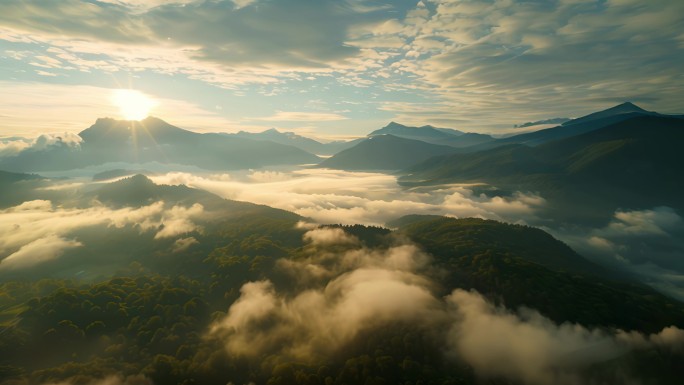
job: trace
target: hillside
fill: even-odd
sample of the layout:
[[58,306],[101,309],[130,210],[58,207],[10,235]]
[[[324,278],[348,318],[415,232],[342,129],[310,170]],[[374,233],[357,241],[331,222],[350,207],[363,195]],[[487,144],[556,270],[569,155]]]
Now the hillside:
[[423,247],[435,257],[437,265],[448,271],[447,285],[477,290],[495,300],[499,299],[509,308],[524,306],[534,308],[558,322],[576,322],[586,325],[599,325],[630,329],[655,331],[659,326],[652,329],[654,322],[680,324],[684,323],[684,305],[657,292],[647,286],[629,281],[583,258],[566,245],[542,230],[530,227],[473,218],[456,219],[414,216],[397,221],[404,224],[398,231]]
[[353,147],[345,150],[320,163],[320,167],[349,170],[398,170],[415,164],[434,156],[456,152],[452,147],[432,144],[416,140],[402,138],[391,135],[377,135],[364,140]]
[[[428,184],[452,182],[483,182],[493,184],[499,187],[538,192],[555,204],[555,208],[567,211],[562,215],[610,215],[619,207],[639,208],[666,205],[677,208],[684,207],[684,203],[679,193],[684,186],[678,165],[684,163],[684,156],[677,146],[684,138],[684,120],[676,118],[655,116],[642,116],[629,119],[594,131],[532,147],[515,144],[469,154],[457,154],[430,159],[407,170],[400,182],[406,184]],[[583,212],[577,211],[580,201]]]

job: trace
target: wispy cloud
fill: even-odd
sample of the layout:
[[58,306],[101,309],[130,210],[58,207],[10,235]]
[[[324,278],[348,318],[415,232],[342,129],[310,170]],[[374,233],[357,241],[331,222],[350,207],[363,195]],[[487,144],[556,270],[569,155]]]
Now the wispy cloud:
[[260,121],[283,122],[319,122],[343,120],[348,119],[342,115],[333,113],[303,112],[281,111],[277,111],[273,116],[258,118],[253,118],[252,120]]
[[[101,84],[102,79],[130,74],[164,76],[170,83],[217,86],[234,96],[279,95],[289,111],[302,111],[308,107],[298,94],[314,91],[302,82],[311,79],[322,87],[315,92],[328,102],[351,98],[358,102],[346,116],[367,119],[380,115],[408,122],[447,125],[472,131],[509,129],[514,123],[541,120],[556,116],[576,116],[594,111],[596,107],[631,100],[665,112],[678,112],[682,104],[679,64],[684,58],[680,16],[684,10],[680,1],[657,0],[639,5],[624,1],[589,2],[579,1],[536,2],[497,0],[488,2],[441,0],[378,2],[357,0],[312,2],[303,0],[266,1],[114,0],[95,2],[72,0],[53,2],[8,0],[0,3],[0,39],[9,45],[6,56],[11,68],[38,66],[31,79],[55,82]],[[241,120],[244,113],[253,116],[276,116],[279,104],[258,104],[260,108],[235,109],[232,120]],[[206,92],[213,106],[222,100],[219,93]],[[181,100],[190,86],[169,91]],[[27,77],[21,70],[7,72],[6,79],[13,76]],[[336,115],[332,107],[317,112]],[[145,79],[156,86],[159,80]]]

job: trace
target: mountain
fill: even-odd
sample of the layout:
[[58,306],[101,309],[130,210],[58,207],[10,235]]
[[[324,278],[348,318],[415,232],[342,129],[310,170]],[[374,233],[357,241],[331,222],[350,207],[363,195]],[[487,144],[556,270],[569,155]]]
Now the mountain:
[[315,140],[298,135],[292,132],[281,132],[274,128],[273,128],[257,133],[241,131],[235,134],[225,134],[228,135],[243,138],[258,140],[264,140],[296,147],[313,154],[322,154],[323,144]]
[[399,182],[407,184],[430,184],[452,182],[484,182],[505,188],[526,191],[535,191],[555,203],[554,207],[564,211],[555,213],[564,216],[588,216],[612,214],[617,208],[649,208],[662,205],[684,209],[684,201],[680,193],[684,187],[680,165],[684,163],[684,155],[679,147],[684,139],[684,119],[649,115],[635,117],[583,134],[554,141],[534,147],[518,144],[512,144],[488,150],[465,154],[456,154],[432,158],[407,170]]
[[196,203],[201,204],[205,210],[212,212],[215,220],[223,222],[231,222],[236,226],[247,227],[250,220],[268,218],[272,220],[285,221],[293,225],[303,217],[288,211],[273,208],[269,206],[225,199],[207,191],[188,187],[184,185],[158,185],[144,175],[139,174],[109,183],[92,192],[85,193],[81,201],[90,203],[94,199],[114,208],[131,207],[140,207],[161,201],[168,205],[178,205],[189,207]]
[[644,285],[620,278],[580,256],[569,247],[542,230],[530,227],[474,218],[459,219],[413,216],[396,220],[403,224],[397,231],[418,244],[434,256],[436,265],[448,272],[445,279],[448,288],[458,287],[477,290],[494,300],[500,301],[509,308],[524,306],[535,308],[557,322],[570,322],[588,325],[616,327],[625,330],[641,330],[656,331],[666,324],[682,324],[684,320],[684,304],[669,298]]
[[348,141],[336,141],[324,143],[290,132],[281,132],[274,128],[257,133],[242,131],[235,134],[222,134],[225,135],[256,140],[269,141],[299,148],[310,153],[318,155],[332,155],[347,148],[354,146],[360,139]]
[[450,138],[464,134],[463,132],[457,130],[447,129],[439,129],[429,125],[418,127],[413,127],[407,126],[394,122],[390,122],[388,125],[372,132],[367,136],[386,135],[392,135],[409,139],[419,140],[428,142]]
[[376,135],[363,140],[354,147],[344,150],[320,163],[320,167],[349,170],[396,170],[408,167],[437,155],[452,153],[456,151],[453,147],[427,143],[422,141],[402,138],[392,135]]
[[0,170],[0,191],[3,191],[0,195],[0,209],[17,205],[35,196],[34,191],[35,189],[46,185],[46,179],[40,176],[33,174],[17,173]]
[[551,141],[578,135],[592,131],[636,117],[649,116],[659,116],[664,117],[668,116],[653,112],[647,111],[629,102],[626,102],[611,108],[568,121],[558,126],[537,131],[511,136],[500,140],[495,144],[507,144],[516,143],[534,146]]
[[489,135],[474,133],[466,133],[457,130],[444,128],[437,128],[429,125],[418,127],[405,126],[395,122],[391,122],[386,126],[367,135],[370,137],[381,135],[391,135],[407,139],[418,140],[432,144],[447,145],[459,148],[477,145],[495,141],[495,139]]
[[[74,192],[65,199],[44,188],[50,186],[49,181],[31,190],[23,190],[25,200],[50,200],[55,218],[62,216],[68,231],[61,233],[64,238],[78,240],[80,246],[63,252],[61,256],[30,269],[7,269],[0,260],[0,281],[29,277],[33,279],[72,276],[78,273],[84,280],[111,276],[135,261],[171,274],[188,273],[195,270],[194,263],[174,254],[173,249],[184,240],[192,243],[194,250],[204,252],[204,257],[216,247],[228,247],[234,237],[241,239],[236,249],[245,252],[248,248],[242,238],[253,237],[264,249],[260,252],[274,252],[263,239],[279,239],[284,245],[299,244],[303,230],[296,228],[296,223],[304,219],[297,214],[263,205],[224,199],[209,192],[180,185],[159,185],[141,174],[102,185],[96,183]],[[11,250],[1,249],[0,259],[11,254]],[[171,229],[165,236],[155,236],[167,227]],[[28,208],[45,215],[37,205]],[[158,255],[166,255],[167,261],[159,261]]]
[[78,147],[62,145],[58,146],[50,146],[45,150],[29,150],[21,152],[17,156],[4,158],[0,162],[0,168],[16,171],[64,170],[113,162],[141,163],[148,162],[173,163],[196,166],[207,169],[230,169],[255,168],[271,165],[317,163],[319,158],[298,148],[277,143],[213,134],[202,134],[189,131],[171,125],[158,118],[149,117],[141,121],[127,121],[104,118],[98,119],[95,124],[78,134],[83,140]]
[[630,102],[625,102],[610,108],[587,115],[579,118],[573,119],[563,123],[562,125],[567,126],[577,124],[585,123],[596,120],[628,114],[636,113],[639,114],[658,114],[647,111],[636,105]]

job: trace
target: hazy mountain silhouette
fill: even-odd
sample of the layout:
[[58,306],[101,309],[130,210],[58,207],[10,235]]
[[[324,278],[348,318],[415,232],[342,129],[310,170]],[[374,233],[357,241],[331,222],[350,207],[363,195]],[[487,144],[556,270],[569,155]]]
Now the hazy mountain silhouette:
[[264,140],[291,146],[296,147],[313,154],[322,155],[331,155],[350,147],[358,143],[359,139],[350,141],[336,141],[327,143],[323,143],[307,137],[291,132],[281,132],[274,128],[257,133],[242,131],[235,134],[224,134],[224,135],[257,140]]
[[4,171],[0,170],[0,209],[17,205],[34,197],[34,189],[42,186],[46,184],[46,180],[42,177],[34,174],[16,173]]
[[83,198],[83,202],[89,202],[95,199],[113,207],[139,207],[160,201],[174,205],[190,206],[196,203],[202,204],[206,210],[222,213],[224,221],[231,218],[255,216],[285,219],[295,222],[302,219],[299,215],[283,210],[273,208],[268,206],[224,199],[207,191],[188,187],[184,185],[158,185],[141,173],[133,176],[109,183],[95,191],[87,194]]
[[429,125],[418,127],[414,127],[406,126],[395,122],[391,122],[386,126],[367,135],[370,137],[380,135],[392,135],[398,137],[426,142],[432,144],[447,145],[458,148],[471,146],[495,141],[495,139],[489,135],[474,133],[466,133],[457,130],[445,128],[437,128]]
[[149,117],[141,121],[128,121],[105,118],[98,119],[94,125],[78,134],[83,140],[79,147],[67,146],[51,146],[44,150],[30,150],[21,152],[17,156],[5,158],[0,161],[0,167],[8,170],[17,171],[63,170],[112,162],[144,163],[149,162],[173,163],[196,166],[208,169],[227,169],[256,168],[269,165],[316,163],[319,158],[298,148],[277,143],[215,134],[202,134],[189,131],[171,125],[158,118]]
[[679,146],[684,140],[684,119],[651,115],[635,117],[583,134],[532,147],[519,144],[511,144],[493,149],[472,153],[435,157],[406,170],[407,174],[399,180],[403,183],[433,184],[431,183],[478,181],[525,191],[535,191],[554,201],[554,207],[567,210],[566,215],[588,215],[612,213],[617,208],[652,207],[656,205],[667,205],[673,207],[684,207],[681,191],[684,187],[680,164],[684,164],[684,154]]
[[344,150],[320,163],[321,167],[349,170],[396,170],[408,167],[431,157],[455,152],[454,147],[432,144],[417,140],[402,138],[392,135],[375,135],[363,140],[354,147]]
[[592,131],[636,117],[645,116],[669,116],[653,112],[647,111],[629,102],[626,102],[611,108],[590,114],[576,119],[570,120],[558,126],[533,132],[516,135],[501,139],[496,144],[498,145],[516,143],[524,144],[534,146],[554,140],[565,138],[578,135]]

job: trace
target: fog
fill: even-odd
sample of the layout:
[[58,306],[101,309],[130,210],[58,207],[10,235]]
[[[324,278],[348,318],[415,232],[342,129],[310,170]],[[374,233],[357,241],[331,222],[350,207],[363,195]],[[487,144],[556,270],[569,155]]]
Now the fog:
[[656,207],[651,209],[639,210],[618,210],[606,226],[598,228],[575,227],[571,228],[547,228],[550,232],[567,243],[581,254],[603,265],[631,274],[660,291],[680,300],[684,300],[684,220],[676,211],[668,207]]
[[418,188],[406,189],[397,185],[395,176],[377,173],[352,172],[324,169],[304,169],[292,171],[258,171],[203,175],[180,172],[151,176],[155,183],[176,185],[181,184],[210,191],[224,198],[263,204],[297,213],[319,223],[383,225],[388,221],[409,214],[429,214],[462,217],[477,217],[523,223],[537,220],[537,213],[546,203],[544,199],[534,194],[517,192],[507,197],[489,196],[473,192],[477,185],[450,185],[433,188]]
[[[151,170],[150,178],[157,184],[184,185],[209,191],[224,198],[262,204],[298,213],[314,223],[362,224],[383,226],[389,221],[408,214],[428,214],[458,217],[476,217],[539,226],[570,245],[582,255],[605,266],[632,274],[662,292],[684,300],[684,222],[678,212],[667,207],[617,211],[604,227],[599,228],[555,223],[544,215],[549,203],[542,197],[532,192],[515,192],[500,196],[487,192],[487,186],[457,184],[427,187],[404,188],[397,185],[395,176],[381,173],[351,172],[337,170],[284,168],[238,171],[227,173],[208,173],[186,168],[174,172],[175,165],[146,163],[135,168]],[[161,208],[159,201],[144,208],[112,210],[97,204],[87,209],[67,209],[60,206],[60,200],[83,191],[95,189],[107,182],[94,182],[83,176],[102,171],[107,167],[132,168],[130,164],[109,165],[69,171],[74,178],[54,181],[37,192],[47,198],[24,203],[0,212],[0,228],[9,235],[0,240],[0,257],[20,253],[0,265],[1,270],[11,265],[24,268],[42,261],[58,258],[62,253],[80,246],[79,241],[68,236],[74,229],[104,224],[110,226],[134,225],[145,231],[154,229],[156,239],[179,238],[192,231],[203,231],[197,219],[203,215],[202,206]],[[172,250],[179,252],[192,246],[197,240],[177,239]],[[51,249],[39,259],[29,257],[50,244]]]

